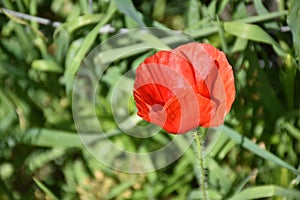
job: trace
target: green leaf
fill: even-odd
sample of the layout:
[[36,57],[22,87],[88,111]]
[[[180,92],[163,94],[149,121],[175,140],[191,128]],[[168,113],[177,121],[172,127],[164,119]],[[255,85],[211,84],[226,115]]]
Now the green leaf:
[[121,183],[117,186],[114,187],[110,192],[106,198],[103,198],[106,200],[113,199],[113,198],[118,196],[119,195],[127,189],[134,185],[135,183],[131,181],[129,182],[125,182]]
[[[133,43],[132,45],[132,41],[127,41],[127,45],[123,45],[112,49],[108,47],[108,50],[104,50],[95,55],[94,61],[96,65],[105,64],[107,64],[118,59],[123,59],[149,50],[150,48],[159,49],[163,49],[168,50],[170,49],[169,45],[173,45],[179,42],[189,41],[188,40],[187,38],[180,38],[176,35],[159,38],[147,31],[141,31],[137,30],[132,32],[131,36],[133,35],[134,39],[132,40],[138,39],[141,41],[138,43]],[[103,43],[103,46],[107,45],[107,43]]]
[[214,130],[213,129],[209,130],[209,135],[206,136],[209,138],[205,139],[211,141],[211,135],[213,136],[212,139],[217,141],[215,142],[209,142],[213,144],[211,149],[207,149],[207,147],[205,147],[205,151],[207,151],[207,155],[208,153],[210,157],[215,157],[223,149],[225,144],[229,141],[229,138],[224,134],[219,134],[219,132],[218,131],[210,132]]
[[276,41],[270,36],[260,27],[256,25],[243,23],[239,22],[224,22],[224,27],[227,32],[238,37],[255,41],[260,42],[261,42],[273,45],[277,45]]
[[294,126],[290,123],[287,122],[283,124],[282,127],[287,130],[288,133],[292,136],[299,141],[300,141],[300,130]]
[[248,42],[248,41],[249,40],[238,37],[235,41],[234,45],[231,50],[231,53],[234,53],[240,51],[244,51],[242,50],[246,49]]
[[31,145],[44,147],[67,148],[74,147],[79,148],[83,148],[82,142],[83,140],[85,144],[96,142],[98,140],[104,139],[118,135],[122,133],[117,129],[115,129],[105,134],[105,135],[101,133],[95,134],[88,134],[80,135],[79,137],[78,133],[59,130],[54,130],[42,128],[32,128],[27,131],[19,140],[20,143]]
[[77,160],[73,161],[71,166],[71,170],[74,176],[75,180],[78,183],[75,185],[82,187],[84,187],[85,183],[84,181],[87,180],[87,179],[89,176],[86,170],[86,168],[82,160]]
[[32,173],[39,168],[46,165],[49,162],[57,159],[62,156],[66,153],[65,149],[54,148],[47,151],[34,152],[28,157],[27,157],[25,162],[28,167],[29,172],[33,172]]
[[268,151],[264,149],[263,149],[246,137],[245,137],[241,135],[237,132],[230,128],[224,125],[223,132],[225,134],[234,141],[238,144],[247,149],[253,153],[267,160],[275,163],[280,166],[288,169],[294,173],[298,175],[300,175],[300,171],[296,169],[292,166],[280,158]]
[[296,199],[300,197],[300,192],[292,189],[287,189],[279,186],[273,185],[267,185],[263,186],[258,186],[243,190],[242,192],[236,194],[228,200],[239,200],[244,199],[242,200],[254,199],[263,198],[280,196],[282,197],[286,197],[289,199]]
[[293,42],[297,57],[298,57],[299,60],[300,54],[300,23],[299,25],[300,17],[300,1],[298,0],[292,0],[291,2],[289,11],[287,19],[288,24],[291,29],[293,37]]
[[238,19],[234,22],[236,22],[253,23],[269,21],[270,20],[275,19],[279,17],[283,17],[283,16],[287,15],[288,11],[284,10],[283,11],[268,13],[264,14],[256,15],[241,19]]
[[257,13],[259,14],[263,14],[270,13],[268,11],[263,4],[261,0],[254,0],[254,4],[256,8]]
[[[269,12],[265,7],[263,4],[264,3],[260,0],[254,0],[254,4],[257,12],[259,15],[266,14],[270,13]],[[278,29],[278,27],[277,22],[273,21],[268,22],[264,23],[264,26],[269,29],[269,28],[274,29]]]
[[140,27],[145,28],[147,27],[143,21],[143,17],[135,8],[131,0],[115,0],[116,5],[119,11],[124,14],[127,15],[133,19]]
[[249,15],[248,14],[246,3],[245,1],[237,1],[235,6],[235,10],[236,8],[237,12],[232,12],[231,17],[232,19],[236,19],[245,18]]
[[294,100],[295,82],[297,71],[297,64],[295,59],[289,54],[286,55],[284,62],[285,62],[283,67],[280,70],[280,80],[282,84],[284,91],[287,103],[287,105],[290,110],[294,108]]
[[148,32],[144,31],[142,32],[140,31],[136,33],[135,38],[137,38],[146,43],[150,44],[154,46],[158,49],[170,50],[171,49],[163,40],[158,38],[154,35]]
[[222,46],[222,50],[223,50],[225,54],[228,53],[228,48],[225,36],[223,24],[224,23],[220,22],[219,18],[217,15],[217,19],[218,29],[219,35],[221,42]]
[[228,5],[231,0],[224,0],[220,1],[220,2],[218,6],[218,12],[217,13],[219,14],[223,12],[224,10]]
[[64,59],[69,47],[70,39],[71,38],[70,34],[66,29],[62,29],[58,28],[55,33],[54,36],[54,43],[57,47],[55,51],[55,57],[57,62],[59,63],[63,63]]
[[[246,18],[240,19],[237,20],[232,22],[227,22],[230,23],[254,23],[263,22],[269,20],[275,19],[276,18],[281,17],[287,14],[287,11],[282,11],[278,12],[271,13],[255,16],[251,16]],[[205,36],[214,34],[218,32],[218,28],[217,25],[205,25],[208,26],[204,28],[202,27],[198,29],[191,30],[189,29],[185,31],[185,33],[190,35],[194,38],[204,37]],[[238,34],[237,32],[235,35]]]
[[30,27],[33,31],[34,32],[39,36],[44,39],[46,39],[46,38],[42,32],[34,26],[33,26],[26,21],[18,17],[11,11],[4,8],[0,8],[0,13],[1,13],[5,14],[8,18],[17,23],[23,25]]
[[280,56],[285,57],[287,53],[283,51],[280,47],[278,43],[267,33],[260,27],[256,25],[238,22],[224,22],[224,27],[225,31],[229,33],[238,37],[258,42],[260,42],[272,45],[274,49]]
[[103,18],[103,14],[85,14],[87,15],[77,17],[77,18],[66,23],[65,23],[56,30],[56,32],[65,29],[70,33],[72,33],[76,30],[84,26],[85,26],[89,25],[94,24],[102,20]]
[[40,71],[47,72],[61,73],[63,71],[61,66],[60,66],[53,60],[34,60],[32,64],[32,68]]
[[189,27],[199,22],[200,20],[199,6],[199,2],[196,0],[189,0],[188,6],[187,17],[187,27]]
[[208,8],[208,10],[207,10],[210,17],[210,18],[215,19],[215,18],[217,14],[216,11],[217,13],[216,9],[217,5],[217,0],[212,0],[209,5]]
[[[221,193],[220,195],[219,191],[214,190],[210,189],[207,189],[208,197],[209,195],[210,199],[217,200],[221,200],[223,199]],[[202,191],[198,189],[199,190],[194,190],[192,191],[187,199],[190,200],[198,200],[202,199],[203,195]]]
[[52,200],[58,200],[58,198],[46,187],[48,186],[46,186],[41,182],[37,179],[35,178],[33,178],[34,181],[43,192]]
[[166,7],[166,0],[156,0],[154,6],[152,16],[154,19],[159,20],[163,19],[165,13]]
[[100,28],[106,24],[111,18],[115,12],[116,10],[112,2],[114,1],[111,1],[110,5],[107,12],[105,16],[90,32],[84,39],[81,45],[81,47],[76,53],[70,64],[67,67],[64,74],[64,79],[66,86],[66,91],[67,95],[69,95],[71,91],[76,73],[82,61],[94,42],[99,32]]
[[234,172],[233,171],[225,170],[224,171],[224,167],[222,164],[218,164],[216,160],[210,157],[206,157],[208,158],[205,158],[205,164],[209,170],[209,172],[214,172],[209,174],[209,185],[213,187],[211,188],[218,188],[218,192],[222,194],[226,194],[232,189],[233,185],[232,177],[228,175]]
[[218,158],[223,160],[225,157],[235,146],[236,145],[234,141],[230,140],[230,141],[226,143],[226,144],[221,150],[218,155]]
[[23,136],[20,140],[21,143],[38,146],[45,147],[68,148],[66,147],[77,147],[82,148],[82,145],[79,137],[77,133],[68,132],[64,131],[56,130],[44,129],[32,128],[34,129],[29,129]]

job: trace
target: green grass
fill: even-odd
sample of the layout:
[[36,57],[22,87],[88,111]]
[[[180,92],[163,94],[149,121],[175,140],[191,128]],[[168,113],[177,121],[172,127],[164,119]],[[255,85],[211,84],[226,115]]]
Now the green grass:
[[[237,95],[231,111],[226,119],[225,125],[205,160],[208,173],[208,194],[213,199],[299,199],[300,195],[300,72],[300,15],[300,4],[298,0],[261,1],[257,0],[218,0],[206,1],[202,0],[172,1],[161,0],[145,1],[118,0],[110,1],[94,0],[92,6],[85,0],[74,1],[64,0],[42,1],[10,0],[1,0],[0,7],[26,14],[30,19],[23,19],[5,10],[0,9],[0,184],[0,199],[183,199],[201,199],[201,192],[197,183],[197,171],[195,155],[191,147],[186,150],[184,141],[176,140],[176,146],[183,155],[171,165],[149,173],[132,174],[123,172],[107,167],[88,152],[83,143],[92,143],[96,141],[96,147],[101,147],[106,137],[121,148],[139,153],[152,151],[168,143],[173,137],[163,132],[152,138],[135,138],[127,135],[117,127],[112,109],[121,109],[127,106],[130,114],[135,115],[134,101],[125,98],[114,102],[115,107],[110,105],[116,84],[125,84],[125,90],[119,92],[130,92],[133,77],[129,74],[119,83],[124,74],[137,67],[140,62],[155,51],[140,48],[146,45],[164,49],[171,48],[177,38],[169,35],[134,35],[142,42],[138,43],[122,40],[112,49],[108,45],[95,55],[95,62],[110,63],[101,80],[92,80],[99,85],[96,95],[96,107],[72,108],[74,102],[73,85],[77,74],[83,61],[91,50],[123,30],[145,27],[167,28],[183,32],[197,41],[212,44],[225,52],[234,70]],[[80,123],[88,125],[87,134],[79,136],[73,118],[74,111],[87,118]],[[94,135],[93,131],[99,121],[90,121],[91,114],[96,114],[106,135]],[[34,20],[33,16],[41,17],[58,23],[42,24]],[[114,28],[111,32],[99,33],[99,29],[108,24]],[[94,73],[80,74],[90,78],[104,72],[98,68]],[[112,151],[109,159],[117,161],[120,155]],[[133,128],[129,121],[125,121],[122,127]],[[154,165],[149,157],[145,157],[145,162]],[[79,105],[87,105],[86,102],[75,102]],[[270,4],[276,4],[275,8]]]

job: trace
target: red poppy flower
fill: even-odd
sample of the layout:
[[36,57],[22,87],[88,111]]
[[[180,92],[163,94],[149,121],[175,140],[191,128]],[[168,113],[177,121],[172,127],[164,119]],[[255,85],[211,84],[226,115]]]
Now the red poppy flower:
[[168,132],[175,134],[184,133],[197,127],[197,126],[208,127],[218,126],[223,123],[226,115],[229,112],[235,97],[234,79],[232,69],[226,58],[225,54],[212,46],[208,44],[193,42],[178,47],[170,51],[160,51],[144,60],[136,70],[136,77],[134,85],[134,97],[138,110],[138,115],[147,121],[157,125],[163,128]]

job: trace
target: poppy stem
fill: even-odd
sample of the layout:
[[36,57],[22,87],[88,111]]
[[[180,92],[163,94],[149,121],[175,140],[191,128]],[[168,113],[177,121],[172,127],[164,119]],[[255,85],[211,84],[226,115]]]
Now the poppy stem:
[[197,150],[200,172],[199,184],[201,188],[204,200],[208,200],[209,198],[206,189],[207,184],[206,180],[205,171],[205,167],[203,154],[204,144],[204,138],[206,130],[206,129],[199,127],[195,133],[194,134],[194,138],[196,142],[197,148]]

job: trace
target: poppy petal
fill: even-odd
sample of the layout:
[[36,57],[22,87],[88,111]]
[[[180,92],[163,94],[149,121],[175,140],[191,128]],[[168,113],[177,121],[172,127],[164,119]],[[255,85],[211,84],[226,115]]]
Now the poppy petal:
[[156,112],[150,113],[151,122],[155,124],[164,128],[167,132],[175,134],[179,134],[184,133],[195,128],[199,125],[199,105],[197,101],[197,95],[194,91],[192,87],[182,89],[180,93],[168,100],[163,108],[163,111]]
[[[165,78],[166,80],[162,82],[174,81],[172,85],[171,91],[177,88],[183,88],[187,85],[196,85],[196,80],[194,76],[194,69],[192,65],[185,59],[170,51],[161,51],[145,59],[143,63],[138,67],[136,72],[137,76],[141,73],[141,77],[137,77],[135,82],[137,82],[136,85],[139,85],[139,82],[148,82],[152,78],[156,79],[158,77]],[[159,66],[158,69],[154,70],[150,69],[152,65]],[[175,77],[170,76],[169,73],[172,71],[176,72],[177,74],[172,73]],[[144,67],[145,64],[148,67]],[[167,67],[168,69],[162,69]],[[164,70],[164,72],[160,71]],[[180,80],[177,79],[180,78]]]
[[218,126],[223,123],[226,115],[229,111],[234,100],[235,92],[232,68],[228,62],[224,53],[210,45],[193,42],[178,47],[171,51],[161,51],[146,59],[136,70],[136,79],[134,85],[134,96],[138,110],[138,115],[147,121],[155,124],[163,128],[170,133],[179,134],[184,133],[199,126],[207,127]]
[[234,78],[233,74],[232,67],[228,62],[225,54],[221,51],[220,51],[211,45],[207,44],[201,44],[201,45],[207,52],[214,61],[219,70],[219,73],[222,79],[223,84],[226,91],[225,93],[226,95],[226,114],[230,111],[231,107],[232,104],[235,98],[235,93]]
[[[224,53],[213,47],[212,45],[193,42],[180,46],[172,51],[175,52],[179,55],[186,58],[194,67],[195,71],[195,75],[197,80],[197,84],[198,92],[204,96],[209,98],[213,100],[217,106],[216,105],[215,115],[212,119],[210,126],[218,126],[222,124],[225,118],[225,116],[229,111],[233,102],[235,94],[234,81],[233,73],[232,68],[228,62]],[[205,84],[208,90],[203,85],[203,80],[205,80]]]

